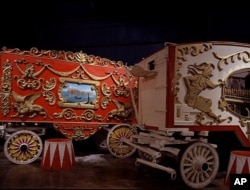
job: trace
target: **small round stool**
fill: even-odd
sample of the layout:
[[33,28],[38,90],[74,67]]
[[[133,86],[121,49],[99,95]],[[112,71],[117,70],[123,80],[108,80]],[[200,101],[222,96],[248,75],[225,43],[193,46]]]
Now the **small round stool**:
[[57,138],[53,138],[51,139],[47,139],[45,140],[43,152],[42,159],[40,167],[44,169],[55,170],[57,170],[69,168],[73,167],[75,164],[75,158],[73,145],[71,139]]
[[237,151],[232,151],[230,155],[230,158],[228,166],[227,173],[225,180],[225,185],[230,186],[230,174],[250,174],[250,151],[246,151],[236,150]]

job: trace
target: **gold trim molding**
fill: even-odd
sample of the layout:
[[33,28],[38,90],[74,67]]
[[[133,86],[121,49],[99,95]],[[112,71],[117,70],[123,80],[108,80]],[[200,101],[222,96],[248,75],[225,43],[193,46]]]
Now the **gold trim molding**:
[[87,64],[103,66],[105,67],[108,66],[116,67],[120,67],[124,66],[123,62],[121,61],[113,61],[109,59],[105,58],[100,58],[102,57],[92,55],[88,55],[85,53],[81,51],[77,52],[57,50],[39,50],[38,48],[34,47],[33,47],[28,51],[23,51],[17,48],[11,49],[6,48],[8,47],[4,47],[3,46],[2,51],[8,53],[13,53],[21,55],[30,55],[35,57],[48,56],[48,58],[53,59],[58,59],[62,60],[75,62]]

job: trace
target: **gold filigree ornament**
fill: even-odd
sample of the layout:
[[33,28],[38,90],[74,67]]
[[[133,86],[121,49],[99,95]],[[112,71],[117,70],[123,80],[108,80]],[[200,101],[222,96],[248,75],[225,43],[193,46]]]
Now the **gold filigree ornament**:
[[203,53],[208,51],[212,49],[212,44],[210,43],[202,43],[204,44],[200,44],[184,45],[178,46],[177,53],[177,59],[179,60],[186,61],[187,59],[186,55],[189,55],[196,56]]
[[75,57],[78,62],[83,63],[87,61],[87,54],[86,54],[81,51],[76,53],[75,52]]
[[56,98],[53,92],[49,91],[44,91],[42,94],[45,98],[46,101],[48,101],[49,105],[54,105],[56,101]]
[[1,89],[2,93],[0,93],[0,95],[2,106],[1,108],[3,115],[7,115],[10,111],[10,95],[11,91],[12,77],[11,79],[12,73],[12,66],[9,60],[7,59],[5,63],[3,64],[2,77],[2,82]]

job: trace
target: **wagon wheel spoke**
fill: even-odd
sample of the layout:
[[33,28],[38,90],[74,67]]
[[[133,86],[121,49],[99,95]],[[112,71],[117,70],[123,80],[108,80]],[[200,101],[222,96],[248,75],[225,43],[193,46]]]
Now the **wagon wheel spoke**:
[[128,157],[135,153],[136,149],[121,140],[125,138],[128,139],[133,135],[137,134],[137,132],[132,126],[125,124],[120,124],[115,126],[108,132],[107,139],[107,146],[110,153],[116,157],[123,158]]

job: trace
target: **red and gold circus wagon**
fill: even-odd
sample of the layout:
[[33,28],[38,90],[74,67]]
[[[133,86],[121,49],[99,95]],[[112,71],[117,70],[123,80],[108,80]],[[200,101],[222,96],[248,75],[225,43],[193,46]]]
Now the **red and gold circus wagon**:
[[[34,161],[40,156],[43,146],[40,136],[45,134],[47,125],[52,124],[54,128],[68,138],[75,140],[84,140],[88,138],[104,127],[117,125],[122,123],[135,124],[134,110],[130,91],[133,90],[136,84],[135,78],[127,71],[127,67],[120,61],[116,62],[111,60],[79,52],[76,53],[63,51],[40,51],[36,48],[33,48],[29,51],[22,51],[18,49],[10,49],[4,48],[0,54],[1,72],[1,113],[0,111],[2,126],[5,130],[5,155],[12,161],[19,164],[26,164]],[[131,132],[124,131],[128,137]]]

